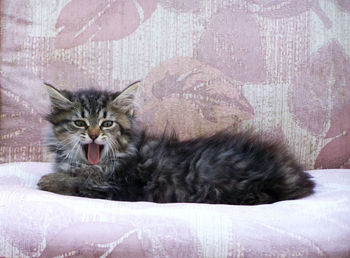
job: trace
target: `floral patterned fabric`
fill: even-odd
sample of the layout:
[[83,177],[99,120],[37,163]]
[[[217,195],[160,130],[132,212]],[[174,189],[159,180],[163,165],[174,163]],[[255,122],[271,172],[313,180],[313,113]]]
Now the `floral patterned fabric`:
[[265,257],[350,257],[350,251],[350,170],[311,170],[317,184],[316,193],[304,199],[250,207],[200,204],[167,204],[119,202],[64,196],[37,190],[36,184],[41,176],[51,171],[49,156],[43,146],[43,136],[49,126],[44,118],[49,108],[48,96],[43,85],[45,81],[60,88],[72,90],[93,87],[117,92],[133,81],[143,80],[138,102],[138,123],[154,132],[163,132],[165,127],[172,128],[184,139],[233,127],[245,130],[252,128],[267,138],[280,140],[287,144],[306,168],[350,168],[350,2],[346,0],[203,0],[63,0],[49,1],[27,0],[2,0],[0,6],[0,163],[17,162],[0,165],[0,257]]
[[350,170],[320,170],[310,171],[317,185],[315,194],[301,200],[284,201],[267,205],[247,206],[196,204],[161,204],[142,202],[121,202],[65,196],[37,190],[36,183],[42,175],[50,172],[50,165],[46,163],[27,163],[0,164],[0,257],[182,257],[340,257],[350,257]]
[[133,81],[141,79],[143,83],[139,100],[138,120],[152,131],[162,132],[166,126],[173,128],[184,139],[232,127],[243,129],[253,128],[267,137],[278,138],[287,144],[306,168],[350,168],[350,114],[350,2],[346,0],[213,0],[207,1],[163,0],[67,0],[47,1],[25,0],[3,0],[1,4],[0,23],[1,27],[0,102],[0,162],[33,161],[46,161],[50,159],[44,150],[42,137],[48,125],[43,118],[48,110],[48,97],[43,87],[43,81],[48,82],[62,89],[76,89],[93,87],[115,91],[120,90]]

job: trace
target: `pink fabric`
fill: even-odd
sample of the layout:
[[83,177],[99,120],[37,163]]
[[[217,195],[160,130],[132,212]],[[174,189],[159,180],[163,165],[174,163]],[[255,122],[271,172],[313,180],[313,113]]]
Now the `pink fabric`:
[[350,169],[310,171],[317,184],[316,193],[304,199],[280,202],[268,205],[250,206],[211,205],[205,204],[159,204],[143,202],[120,202],[64,196],[37,190],[36,184],[40,177],[51,171],[49,163],[15,163],[0,165],[0,257],[52,257],[56,256],[83,257],[295,257],[350,257]]
[[62,89],[77,89],[93,87],[101,89],[120,90],[133,81],[142,79],[143,85],[139,100],[139,121],[154,131],[163,131],[166,124],[184,138],[207,134],[230,127],[245,129],[253,128],[267,136],[284,140],[306,168],[350,168],[350,115],[350,43],[349,39],[350,17],[350,5],[348,0],[195,0],[65,0],[59,1],[1,0],[0,5],[1,46],[0,81],[0,163],[24,161],[50,161],[43,147],[43,137],[47,124],[43,118],[48,109],[48,97],[43,87],[43,81],[48,82]]

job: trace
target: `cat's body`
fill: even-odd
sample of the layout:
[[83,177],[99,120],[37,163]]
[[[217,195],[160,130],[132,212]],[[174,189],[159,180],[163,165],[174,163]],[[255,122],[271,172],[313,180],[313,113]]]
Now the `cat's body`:
[[134,83],[121,93],[112,94],[95,90],[73,93],[61,92],[48,85],[53,110],[47,119],[53,124],[53,130],[49,142],[49,149],[56,154],[55,173],[44,176],[38,184],[41,189],[63,194],[126,201],[183,202],[196,202],[234,204],[260,204],[304,197],[312,193],[314,185],[309,176],[286,150],[280,144],[263,142],[259,137],[246,133],[229,133],[221,132],[213,136],[184,141],[180,141],[174,136],[149,136],[145,132],[136,130],[133,124],[133,99],[137,87]]

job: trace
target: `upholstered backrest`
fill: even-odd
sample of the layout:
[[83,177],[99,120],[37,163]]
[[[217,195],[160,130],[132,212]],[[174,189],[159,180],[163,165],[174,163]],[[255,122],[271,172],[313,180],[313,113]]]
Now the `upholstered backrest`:
[[307,168],[350,167],[350,2],[346,0],[238,0],[234,1],[136,0],[101,1],[69,0],[47,1],[3,0],[1,6],[0,142],[0,162],[31,161],[48,161],[49,157],[44,150],[42,136],[48,125],[43,118],[48,111],[48,97],[42,82],[48,82],[62,89],[73,89],[94,87],[118,91],[137,79],[143,81],[139,102],[138,119],[154,131],[163,131],[165,126],[172,127],[183,138],[207,134],[226,128],[253,129],[266,137],[278,139],[285,142]]

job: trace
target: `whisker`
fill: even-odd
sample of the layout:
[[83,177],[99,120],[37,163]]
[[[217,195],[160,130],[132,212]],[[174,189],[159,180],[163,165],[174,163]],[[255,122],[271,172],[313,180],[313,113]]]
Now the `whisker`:
[[113,166],[113,171],[117,165],[117,159],[116,161],[117,153],[117,148],[118,148],[117,144],[113,141],[109,141],[107,142],[110,147],[110,148],[112,152],[112,156],[110,160],[111,162],[112,160]]
[[[62,141],[63,142],[65,143],[60,147],[66,149],[69,148],[64,158],[65,159],[71,164],[73,163],[73,159],[75,159],[76,155],[77,154],[75,150],[77,146],[79,146],[80,141],[73,138],[74,137],[70,137]],[[72,145],[73,143],[73,147],[69,147]]]
[[80,142],[78,139],[73,147],[71,152],[73,152],[73,155],[71,155],[71,158],[70,162],[73,163],[73,161],[76,163],[78,152],[78,150],[80,146]]

